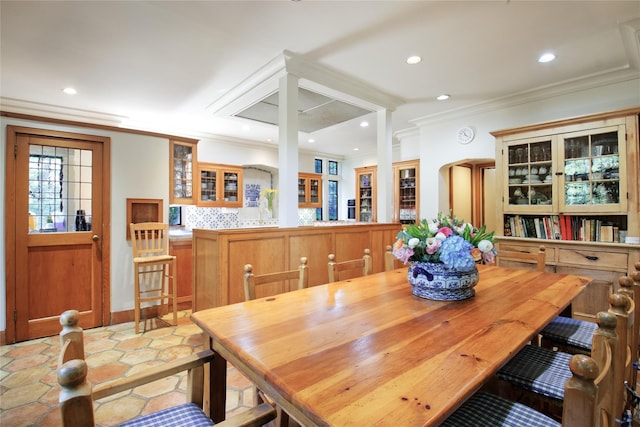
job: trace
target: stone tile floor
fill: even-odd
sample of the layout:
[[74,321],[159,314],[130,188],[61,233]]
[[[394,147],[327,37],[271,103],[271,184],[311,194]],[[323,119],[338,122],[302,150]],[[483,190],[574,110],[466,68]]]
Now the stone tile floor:
[[[135,335],[133,322],[85,330],[85,356],[89,368],[88,381],[95,385],[137,372],[142,369],[197,352],[204,348],[201,330],[189,320],[190,311],[180,311],[177,326],[149,326],[146,332]],[[58,335],[0,347],[0,426],[7,427],[32,426],[60,426],[58,403],[59,387],[56,374],[57,360],[60,348]],[[182,373],[95,402],[94,408],[97,426],[113,426],[125,420],[185,401],[186,373]],[[227,414],[232,415],[251,407],[253,403],[253,388],[250,382],[232,367],[228,367]]]

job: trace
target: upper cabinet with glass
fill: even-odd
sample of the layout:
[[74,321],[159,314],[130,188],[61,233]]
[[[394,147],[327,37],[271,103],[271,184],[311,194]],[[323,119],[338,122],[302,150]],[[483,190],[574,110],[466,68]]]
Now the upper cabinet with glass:
[[243,193],[242,168],[237,166],[207,163],[198,163],[198,191],[197,206],[224,207],[242,207],[243,199]]
[[306,173],[299,173],[298,182],[298,192],[299,208],[318,208],[322,207],[322,180],[320,174]]
[[197,164],[197,142],[192,142],[175,141],[173,139],[170,143],[170,191],[169,204],[194,204],[196,191],[194,176],[195,165]]
[[504,236],[598,242],[625,242],[625,236],[637,236],[640,231],[640,167],[638,137],[639,106],[627,109],[492,132],[496,139],[496,192],[503,197],[497,211],[496,221],[504,223]]
[[515,213],[624,213],[627,209],[626,187],[627,181],[620,178],[626,176],[626,152],[625,125],[606,126],[603,122],[601,127],[582,126],[586,129],[571,132],[509,140],[505,141],[503,161],[504,174],[504,211]]
[[393,222],[398,222],[404,224],[416,223],[420,221],[419,212],[419,160],[398,162],[393,164],[394,201],[393,206]]
[[625,132],[624,125],[559,135],[559,142],[560,147],[559,158],[563,173],[561,177],[562,187],[560,194],[560,206],[564,212],[621,212],[626,211],[627,194],[626,187],[626,179],[620,179],[626,176],[626,155]]

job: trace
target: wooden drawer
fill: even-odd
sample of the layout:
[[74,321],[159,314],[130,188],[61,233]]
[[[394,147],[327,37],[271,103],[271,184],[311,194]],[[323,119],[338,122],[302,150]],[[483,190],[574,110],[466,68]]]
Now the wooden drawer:
[[[540,244],[529,245],[518,243],[499,242],[497,246],[498,246],[498,256],[500,249],[505,250],[530,253],[537,253],[539,249]],[[545,264],[552,264],[555,260],[555,254],[556,248],[543,245],[541,246],[545,246]]]
[[583,266],[586,268],[603,269],[613,269],[622,272],[626,272],[628,264],[628,253],[598,251],[590,249],[566,249],[560,248],[558,251],[558,263],[563,264],[567,264]]

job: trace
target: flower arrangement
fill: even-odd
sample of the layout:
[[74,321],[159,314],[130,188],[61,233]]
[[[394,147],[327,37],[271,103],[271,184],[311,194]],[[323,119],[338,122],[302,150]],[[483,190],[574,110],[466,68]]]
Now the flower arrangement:
[[476,262],[493,263],[497,252],[494,246],[495,240],[493,231],[487,233],[485,225],[479,229],[470,224],[453,217],[439,213],[436,219],[428,220],[424,219],[418,224],[412,224],[407,226],[397,235],[397,239],[393,247],[393,255],[404,263],[420,261],[424,262],[441,263],[453,270],[464,271],[473,269]]
[[273,210],[273,201],[275,196],[277,192],[277,190],[269,188],[270,189],[264,189],[264,190],[260,192],[260,196],[265,198],[267,201],[267,206],[270,212]]

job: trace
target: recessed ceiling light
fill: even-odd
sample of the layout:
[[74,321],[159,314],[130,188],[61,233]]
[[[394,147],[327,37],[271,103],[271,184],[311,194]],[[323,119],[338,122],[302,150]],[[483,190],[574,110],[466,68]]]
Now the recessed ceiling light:
[[437,100],[441,100],[440,101],[449,99],[450,97],[450,95],[446,94],[442,94],[437,97]]
[[73,95],[77,94],[77,90],[71,87],[67,87],[63,89],[64,94]]
[[311,138],[309,139],[308,140],[309,143],[314,143],[315,141],[316,140]]
[[538,62],[543,63],[551,62],[552,61],[556,59],[556,55],[552,53],[545,53],[539,57]]
[[359,148],[354,148],[353,151],[359,151]]
[[412,65],[414,65],[420,63],[422,60],[423,59],[419,56],[415,55],[407,58],[406,63]]
[[364,127],[368,127],[369,125],[370,124],[366,121],[362,121],[360,124],[360,126],[364,128]]

